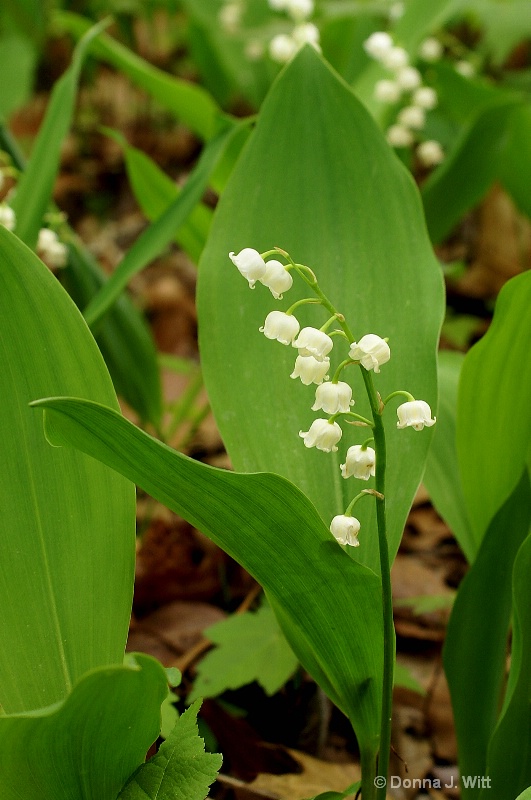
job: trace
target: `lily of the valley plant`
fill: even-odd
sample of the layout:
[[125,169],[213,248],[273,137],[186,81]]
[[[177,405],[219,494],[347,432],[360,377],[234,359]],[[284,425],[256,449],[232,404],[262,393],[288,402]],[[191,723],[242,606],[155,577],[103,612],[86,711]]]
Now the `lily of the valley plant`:
[[[345,317],[323,292],[312,269],[305,265],[296,263],[286,251],[276,247],[263,253],[247,247],[237,254],[230,252],[229,257],[253,290],[258,282],[268,288],[277,300],[293,285],[293,275],[298,275],[315,295],[299,300],[283,311],[275,310],[268,314],[260,330],[267,338],[296,349],[297,353],[291,378],[298,379],[305,385],[316,384],[315,401],[311,409],[327,414],[314,419],[308,431],[298,431],[305,446],[327,453],[338,451],[343,432],[340,422],[366,427],[368,436],[362,444],[349,447],[340,466],[342,478],[367,481],[374,477],[374,488],[366,488],[356,493],[343,512],[331,519],[330,530],[339,545],[357,547],[364,543],[357,538],[362,525],[352,512],[357,502],[365,496],[373,497],[376,503],[380,565],[382,578],[382,618],[384,633],[383,695],[378,776],[387,778],[390,745],[390,727],[394,655],[394,636],[385,505],[386,444],[382,416],[389,402],[396,397],[406,398],[397,408],[398,429],[410,427],[418,432],[436,422],[426,401],[416,399],[407,391],[398,389],[383,399],[374,387],[373,373],[378,374],[391,357],[391,350],[386,338],[374,333],[360,331],[361,336],[355,336]],[[360,368],[373,419],[365,418],[351,409],[355,404],[352,387],[346,380],[352,368]],[[327,313],[327,320],[319,327],[301,327],[294,313],[298,307],[306,304],[320,305]],[[345,350],[336,369],[331,371],[330,352],[339,346]],[[385,781],[377,795],[385,798]]]

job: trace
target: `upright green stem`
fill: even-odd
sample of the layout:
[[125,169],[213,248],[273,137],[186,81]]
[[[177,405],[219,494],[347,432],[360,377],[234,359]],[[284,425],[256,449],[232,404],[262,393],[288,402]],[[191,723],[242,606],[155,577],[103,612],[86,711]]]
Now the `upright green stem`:
[[[387,780],[391,739],[391,727],[395,633],[394,629],[389,554],[386,525],[385,494],[386,444],[379,399],[374,388],[371,373],[360,366],[370,403],[374,422],[373,434],[376,454],[376,466],[375,489],[383,495],[383,499],[376,497],[377,524],[382,587],[383,641],[383,684],[379,750],[377,770],[378,776]],[[377,800],[386,800],[386,788],[385,783],[376,793]]]

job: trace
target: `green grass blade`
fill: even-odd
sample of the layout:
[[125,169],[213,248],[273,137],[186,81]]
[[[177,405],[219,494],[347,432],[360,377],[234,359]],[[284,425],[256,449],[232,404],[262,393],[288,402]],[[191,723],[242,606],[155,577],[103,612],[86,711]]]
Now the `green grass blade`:
[[[526,474],[517,488],[492,521],[482,543],[473,566],[461,584],[450,618],[444,650],[444,664],[451,694],[458,744],[460,770],[462,775],[487,775],[487,747],[497,721],[505,671],[508,630],[511,616],[511,579],[513,564],[517,551],[529,532],[530,516],[529,482]],[[477,800],[480,794],[480,784],[463,789],[464,800]],[[501,787],[493,795],[502,800]],[[511,742],[520,741],[511,734]]]
[[166,672],[156,660],[143,654],[128,656],[127,664],[101,668],[85,674],[62,704],[41,710],[38,714],[0,717],[0,793],[3,800],[113,800],[134,771],[143,763],[147,751],[159,734],[161,705],[167,694]]
[[[410,176],[396,159],[371,117],[348,88],[310,47],[303,49],[280,75],[261,110],[259,121],[235,168],[215,212],[212,228],[199,268],[198,299],[200,346],[205,382],[216,420],[235,468],[243,472],[262,470],[282,474],[298,486],[314,503],[326,523],[343,511],[358,489],[340,476],[339,465],[348,445],[361,443],[367,438],[365,430],[346,426],[338,455],[305,449],[298,435],[317,416],[311,410],[315,390],[289,378],[296,356],[295,350],[267,340],[258,330],[270,310],[287,306],[310,293],[298,278],[282,302],[274,301],[269,291],[260,285],[252,292],[229,260],[228,253],[249,246],[263,252],[277,244],[314,269],[324,290],[351,324],[357,337],[370,332],[389,337],[392,356],[374,382],[383,396],[403,388],[436,407],[436,346],[443,308],[442,277],[425,230],[419,196]],[[430,438],[429,431],[397,431],[395,409],[391,403],[384,418],[388,440],[389,537],[391,558],[396,552],[410,505],[422,474]],[[379,565],[374,503],[361,503],[355,508],[366,534],[353,555],[378,573]],[[323,325],[327,314],[313,305],[296,309],[301,325]],[[357,413],[370,415],[360,374],[352,371]],[[332,368],[342,359],[341,341],[336,338],[338,354]]]
[[[216,134],[220,118],[227,118],[209,94],[201,87],[168,74],[150,64],[107,35],[102,34],[91,43],[91,53],[98,58],[110,64],[126,75],[138,86],[144,89],[165,108],[187,126],[203,140],[207,141]],[[57,11],[54,16],[56,23],[60,29],[71,34],[80,39],[90,27],[90,21],[70,11]]]
[[249,124],[245,122],[232,126],[224,127],[222,131],[206,145],[197,164],[179,195],[162,214],[135,242],[103,288],[89,304],[85,310],[84,315],[88,325],[94,328],[101,318],[118,298],[132,277],[141,270],[165,248],[173,239],[177,231],[200,200],[208,184],[209,178],[231,139],[242,125]]
[[334,540],[312,505],[296,487],[278,475],[264,474],[241,475],[207,466],[174,451],[135,427],[115,411],[87,401],[68,398],[50,398],[34,404],[44,407],[47,436],[52,443],[73,445],[119,471],[202,531],[238,561],[264,586],[273,609],[282,613],[280,621],[286,633],[286,621],[292,628],[287,640],[304,667],[322,683],[333,699],[352,721],[362,749],[371,759],[375,754],[378,742],[382,651],[380,582],[374,573],[349,557]]
[[90,43],[109,22],[104,21],[88,30],[76,47],[71,65],[55,85],[50,98],[45,117],[40,129],[25,171],[20,179],[12,204],[17,216],[16,233],[23,241],[31,247],[35,245],[44,214],[50,202],[54,183],[59,166],[61,146],[70,127],[77,90],[77,84],[83,60]]
[[62,699],[80,676],[93,667],[122,661],[130,613],[134,564],[135,503],[133,487],[114,473],[78,453],[50,448],[28,402],[44,394],[74,391],[118,408],[114,391],[103,360],[76,307],[47,268],[16,237],[0,226],[0,363],[2,410],[0,417],[3,470],[0,492],[2,556],[0,566],[0,639],[0,703],[7,714],[46,706]]

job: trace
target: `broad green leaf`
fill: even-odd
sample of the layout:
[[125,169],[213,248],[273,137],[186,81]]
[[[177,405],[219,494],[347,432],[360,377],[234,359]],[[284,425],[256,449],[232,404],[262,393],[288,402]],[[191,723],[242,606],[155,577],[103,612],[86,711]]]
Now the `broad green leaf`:
[[135,507],[133,486],[119,476],[79,453],[50,448],[29,402],[45,394],[70,391],[119,407],[105,364],[76,307],[47,268],[15,236],[0,226],[0,365],[2,406],[0,439],[4,467],[0,490],[2,556],[0,564],[0,703],[6,713],[16,713],[47,706],[62,699],[85,672],[98,666],[122,662],[130,614],[134,565]]
[[229,689],[235,689],[250,683],[257,681],[268,695],[273,695],[287,682],[297,668],[298,662],[286,640],[271,609],[267,604],[263,604],[258,611],[234,615],[204,630],[204,636],[217,646],[204,656],[197,667],[197,677],[192,691],[188,699],[193,700],[198,697],[213,697]]
[[516,109],[511,118],[505,146],[501,161],[499,176],[502,183],[522,212],[531,218],[531,199],[529,189],[531,181],[531,160],[528,153],[528,145],[531,138],[531,104],[527,103]]
[[[136,148],[129,145],[123,136],[117,132],[105,128],[105,132],[121,145],[124,150],[126,169],[133,193],[143,212],[149,220],[153,221],[162,214],[171,203],[176,200],[181,191],[179,186],[159,168],[157,164],[144,153]],[[205,244],[213,212],[200,202],[191,212],[187,220],[175,234],[175,239],[193,260],[197,264]]]
[[531,17],[529,13],[529,3],[525,0],[510,0],[510,2],[494,2],[490,0],[475,0],[474,10],[484,28],[483,34],[482,47],[487,50],[490,59],[495,65],[500,66],[510,54],[512,49],[518,44],[526,41],[531,35]]
[[3,4],[2,13],[10,17],[16,27],[30,39],[40,44],[45,35],[47,16],[49,9],[49,3],[41,0],[4,0]]
[[288,641],[304,667],[321,683],[332,699],[352,720],[365,761],[374,767],[378,736],[382,661],[381,602],[380,581],[374,573],[349,557],[334,540],[312,505],[296,487],[278,475],[268,474],[241,475],[204,465],[172,450],[131,424],[115,411],[85,400],[53,398],[36,403],[46,408],[45,420],[48,438],[56,444],[67,443],[75,446],[119,471],[203,532],[246,568],[265,589],[284,631],[289,623]]
[[91,41],[108,23],[104,21],[89,30],[76,46],[70,66],[55,85],[51,94],[45,117],[36,139],[26,168],[18,183],[16,193],[11,204],[16,213],[17,221],[15,232],[25,243],[32,247],[35,245],[44,214],[50,202],[54,183],[59,166],[61,147],[70,126],[76,97],[78,79],[85,54]]
[[[216,134],[221,118],[226,118],[211,96],[201,87],[166,73],[142,59],[106,34],[102,34],[92,42],[90,50],[92,54],[117,68],[122,73],[126,75],[137,85],[144,89],[165,108],[186,125],[203,140],[208,140]],[[80,39],[90,27],[90,21],[70,11],[57,11],[53,18],[60,29],[71,34]]]
[[[342,480],[339,467],[348,445],[365,441],[368,430],[346,425],[338,454],[305,449],[298,432],[307,430],[316,415],[311,409],[315,388],[290,379],[296,351],[265,339],[259,330],[268,312],[312,294],[297,276],[288,296],[276,303],[267,289],[259,284],[252,293],[227,256],[249,246],[262,252],[276,245],[316,271],[321,286],[350,323],[357,338],[371,331],[390,338],[391,360],[374,379],[377,390],[384,396],[397,389],[405,389],[436,407],[435,352],[443,305],[442,278],[425,231],[418,194],[411,178],[389,148],[373,120],[343,82],[321,60],[311,47],[304,48],[280,75],[263,106],[256,129],[241,155],[215,213],[212,228],[199,268],[198,299],[200,343],[205,382],[216,420],[235,468],[243,472],[262,470],[279,473],[295,483],[314,503],[327,527],[359,490],[354,481]],[[394,400],[384,416],[388,441],[389,554],[394,558],[412,498],[420,480],[430,439],[429,431],[397,431]],[[355,509],[362,523],[361,545],[353,556],[379,573],[374,502],[363,500]],[[328,315],[318,307],[305,305],[295,312],[302,325],[322,326]],[[358,414],[370,414],[358,368],[350,370]],[[331,370],[346,354],[346,342],[336,337]]]
[[201,703],[197,702],[180,716],[171,734],[161,746],[157,754],[141,767],[120,794],[118,800],[175,800],[180,797],[189,800],[203,800],[208,794],[208,789],[215,779],[222,762],[221,755],[205,752],[203,739],[199,738],[196,717]]
[[512,115],[521,101],[514,99],[502,98],[480,109],[477,113],[463,129],[452,151],[437,169],[433,171],[422,187],[422,195],[428,228],[433,241],[437,243],[450,233],[453,227],[467,211],[480,201],[498,174],[504,149],[508,126]]
[[211,175],[231,139],[247,122],[224,126],[215,138],[206,145],[197,164],[189,177],[187,182],[177,197],[153,223],[137,239],[104,286],[88,305],[84,313],[88,326],[95,327],[101,318],[118,298],[132,277],[141,270],[163,250],[173,239],[178,229],[186,220],[201,198],[208,184]]
[[[515,560],[513,575],[513,613],[514,619],[511,664],[505,705],[499,722],[489,746],[487,765],[493,793],[501,800],[510,800],[519,792],[530,785],[531,777],[531,596],[529,576],[531,571],[531,534],[521,546]],[[530,522],[531,492],[528,491],[527,504],[528,532]],[[484,789],[480,795],[480,800],[487,800],[492,795]]]
[[0,795],[5,800],[113,800],[134,771],[143,763],[147,751],[160,732],[160,708],[167,691],[165,671],[153,658],[143,654],[128,657],[126,664],[103,667],[89,672],[80,679],[63,702],[36,712],[0,718]]
[[[475,562],[460,586],[450,619],[444,649],[444,666],[450,689],[458,744],[460,770],[462,775],[487,775],[487,747],[497,721],[505,671],[508,630],[511,614],[511,579],[513,564],[517,551],[529,532],[531,499],[528,479],[526,473],[516,489],[492,521],[480,547]],[[480,794],[480,785],[462,788],[464,800],[476,800]],[[515,731],[508,734],[511,746],[518,741],[518,746],[514,748],[521,755],[522,735]],[[502,799],[501,787],[497,787],[494,797]]]
[[530,786],[521,793],[516,799],[517,800],[531,800],[531,786]]
[[[150,331],[141,314],[126,295],[122,294],[101,325],[96,339],[112,378],[116,392],[139,414],[141,420],[151,422],[155,427],[159,427],[162,410],[162,395],[156,348]],[[61,272],[61,279],[79,309],[83,309],[105,283],[106,277],[97,263],[81,246],[75,239],[70,242],[68,267]]]
[[423,480],[435,508],[448,525],[459,543],[469,562],[473,561],[478,545],[467,517],[457,457],[456,442],[456,425],[458,382],[464,357],[461,353],[449,351],[439,351],[439,401],[437,417],[437,423],[427,461]]
[[531,432],[531,371],[527,368],[531,335],[531,271],[512,278],[503,288],[497,300],[493,321],[487,333],[467,354],[462,369],[458,399],[457,432],[457,450],[463,490],[468,516],[477,546],[492,517],[510,495],[520,478],[527,458]]

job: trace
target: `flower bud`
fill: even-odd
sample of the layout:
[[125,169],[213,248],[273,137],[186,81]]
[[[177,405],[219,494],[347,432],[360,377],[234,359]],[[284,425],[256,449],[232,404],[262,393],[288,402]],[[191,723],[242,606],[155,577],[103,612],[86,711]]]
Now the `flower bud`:
[[393,41],[390,35],[385,32],[379,31],[370,35],[363,45],[364,48],[368,55],[380,62],[385,55],[393,46]]
[[455,67],[456,71],[464,77],[469,78],[473,77],[475,74],[475,70],[473,65],[469,62],[465,60],[460,61],[456,62]]
[[396,82],[388,79],[378,80],[375,86],[374,95],[377,100],[387,103],[395,103],[400,99],[401,93],[401,88]]
[[43,228],[39,231],[36,249],[42,260],[52,269],[65,267],[67,263],[68,253],[67,248],[63,243],[59,241],[57,234],[52,230],[47,228]]
[[357,343],[352,343],[349,352],[349,357],[354,360],[360,362],[364,368],[368,370],[373,369],[375,373],[379,373],[381,365],[389,361],[390,357],[390,349],[386,341],[377,335],[371,334],[367,334]]
[[423,128],[425,124],[425,113],[423,109],[417,106],[413,105],[412,106],[408,106],[402,109],[398,115],[398,120],[399,124],[407,128],[418,130]]
[[432,87],[422,86],[415,90],[412,100],[413,105],[428,110],[430,110],[436,107],[437,103],[437,93]]
[[328,379],[327,373],[330,365],[330,361],[328,357],[321,360],[317,360],[312,356],[303,356],[299,355],[296,360],[294,370],[290,376],[291,378],[295,379],[299,377],[304,385],[309,385],[312,383],[321,384],[323,380]]
[[420,73],[416,68],[409,66],[405,66],[396,73],[396,81],[403,90],[410,91],[415,89],[421,85],[421,77]]
[[409,62],[409,58],[407,53],[403,48],[395,46],[384,53],[381,59],[382,62],[387,69],[394,71],[399,70],[407,66]]
[[414,137],[410,130],[402,125],[394,124],[388,128],[386,136],[388,143],[393,147],[408,147],[412,145],[414,141]]
[[250,288],[254,288],[256,281],[261,279],[265,274],[266,270],[266,266],[265,262],[259,253],[255,250],[251,248],[245,248],[237,254],[233,252],[229,253],[229,257],[242,275],[248,280]]
[[283,264],[277,260],[271,260],[266,263],[266,271],[262,278],[259,279],[261,283],[269,288],[275,299],[282,299],[282,293],[290,289],[293,283],[293,279],[291,275]]
[[356,547],[360,544],[358,540],[357,535],[360,529],[361,525],[357,518],[345,515],[338,515],[333,518],[330,527],[331,532],[339,544]]
[[340,381],[336,383],[328,381],[318,386],[316,390],[316,397],[315,402],[312,408],[313,411],[322,410],[329,414],[346,413],[354,403],[352,399],[352,388],[346,383]]
[[274,310],[267,315],[264,326],[259,329],[269,339],[276,340],[285,345],[290,345],[297,334],[300,327],[297,319],[293,316],[277,310]]
[[304,445],[308,448],[315,447],[324,452],[333,452],[337,451],[336,443],[341,439],[342,431],[339,425],[335,422],[330,422],[326,419],[318,418],[311,425],[309,431],[305,432],[300,431],[299,435],[304,441]]
[[4,226],[8,230],[13,231],[15,227],[16,223],[16,216],[14,210],[9,206],[5,204],[0,204],[0,225]]
[[435,62],[439,60],[443,53],[443,46],[435,37],[429,37],[420,44],[419,53],[420,58],[428,62]]
[[320,33],[316,25],[309,22],[301,24],[294,28],[292,35],[295,42],[300,46],[301,46],[307,43],[315,47],[319,45]]
[[409,401],[401,405],[397,409],[397,413],[398,419],[397,428],[401,429],[407,427],[412,427],[416,430],[422,430],[424,426],[429,427],[435,424],[436,418],[431,419],[431,410],[429,405],[424,401],[418,399],[413,401]]
[[280,64],[284,64],[291,60],[297,51],[298,47],[297,43],[288,34],[279,34],[274,36],[269,45],[269,54],[272,60]]
[[345,464],[340,465],[343,478],[353,477],[364,480],[368,480],[371,476],[375,476],[375,463],[376,455],[374,449],[369,447],[363,449],[361,445],[355,445],[350,447],[347,451]]
[[304,327],[301,331],[297,339],[293,342],[293,346],[299,349],[299,355],[304,356],[313,356],[316,360],[321,360],[331,351],[333,344],[332,338],[324,332],[312,327]]
[[285,9],[290,16],[296,21],[300,21],[312,16],[314,9],[314,0],[286,0],[285,5]]
[[443,149],[439,142],[435,140],[428,140],[418,145],[416,152],[418,158],[422,165],[428,167],[435,166],[443,161],[445,156]]

